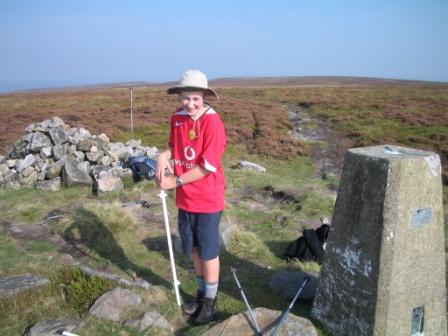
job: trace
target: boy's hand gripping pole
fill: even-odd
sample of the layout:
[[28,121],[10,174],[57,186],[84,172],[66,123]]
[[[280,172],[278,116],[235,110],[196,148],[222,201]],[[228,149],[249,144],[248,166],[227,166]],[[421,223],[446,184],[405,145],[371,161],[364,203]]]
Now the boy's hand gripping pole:
[[168,213],[166,203],[166,197],[167,195],[164,190],[161,190],[159,196],[161,198],[162,202],[163,211],[167,238],[169,253],[171,265],[173,280],[174,287],[175,291],[176,299],[178,306],[181,306],[180,296],[179,291],[179,287],[180,283],[177,278],[173,252],[172,245],[171,235],[168,218]]

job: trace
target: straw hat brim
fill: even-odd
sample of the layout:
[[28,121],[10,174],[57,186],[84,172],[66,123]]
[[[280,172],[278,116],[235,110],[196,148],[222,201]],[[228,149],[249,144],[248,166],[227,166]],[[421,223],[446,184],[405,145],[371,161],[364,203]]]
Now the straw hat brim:
[[174,87],[168,88],[167,91],[168,94],[177,94],[182,92],[183,91],[201,91],[213,96],[217,98],[219,98],[218,94],[217,93],[214,89],[210,88],[206,88],[189,86],[188,87],[184,86],[176,86]]

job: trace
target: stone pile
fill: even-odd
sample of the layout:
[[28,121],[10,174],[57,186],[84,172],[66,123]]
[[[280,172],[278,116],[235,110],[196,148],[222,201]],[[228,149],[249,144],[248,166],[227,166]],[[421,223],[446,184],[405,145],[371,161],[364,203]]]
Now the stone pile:
[[146,156],[154,158],[158,149],[154,147],[143,147],[140,140],[131,140],[125,143],[119,142],[111,142],[106,134],[93,135],[85,128],[71,127],[58,117],[53,117],[38,123],[32,124],[26,127],[26,134],[21,137],[12,145],[6,146],[7,157],[0,155],[0,188],[10,188],[15,189],[25,186],[49,190],[59,190],[62,182],[65,186],[81,185],[92,186],[93,190],[102,192],[123,189],[122,176],[131,175],[131,171],[123,167],[123,163],[133,156]]

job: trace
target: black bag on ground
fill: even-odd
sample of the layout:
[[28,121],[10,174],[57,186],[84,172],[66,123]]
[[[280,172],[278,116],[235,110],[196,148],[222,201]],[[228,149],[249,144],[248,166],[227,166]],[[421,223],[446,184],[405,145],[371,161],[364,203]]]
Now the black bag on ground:
[[145,156],[138,156],[134,157],[130,157],[128,162],[126,166],[132,170],[132,176],[135,181],[139,181],[146,178],[150,180],[155,177],[156,172],[157,168],[157,162],[154,160]]
[[326,224],[322,224],[319,228],[315,230],[309,229],[304,230],[302,236],[297,239],[293,242],[289,244],[283,256],[289,261],[295,258],[301,261],[313,261],[317,262],[321,264],[325,255],[324,245],[327,240],[330,227]]

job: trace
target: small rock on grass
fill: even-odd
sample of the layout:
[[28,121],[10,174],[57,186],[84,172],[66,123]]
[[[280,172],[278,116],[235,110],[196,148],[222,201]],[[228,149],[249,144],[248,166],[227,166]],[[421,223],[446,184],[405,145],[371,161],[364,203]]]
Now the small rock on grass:
[[95,302],[89,311],[90,314],[103,319],[115,321],[120,321],[120,314],[128,307],[140,304],[142,300],[140,296],[126,289],[120,288],[118,287],[105,293],[98,299]]
[[46,336],[61,335],[63,331],[73,332],[77,328],[81,321],[74,319],[58,319],[56,320],[50,320],[39,322],[29,329],[26,335],[29,336]]
[[14,295],[24,291],[28,289],[44,285],[50,283],[50,280],[34,274],[26,274],[24,275],[12,276],[8,277],[0,278],[0,297],[4,297]]
[[266,168],[256,163],[251,162],[247,161],[240,161],[237,166],[240,169],[244,169],[253,170],[262,173],[266,172]]
[[171,324],[160,314],[156,312],[147,312],[138,320],[130,320],[125,323],[125,325],[133,327],[137,329],[141,332],[150,327],[157,327],[168,330],[172,332],[173,328]]

